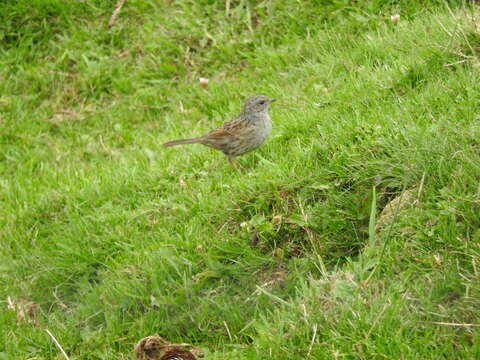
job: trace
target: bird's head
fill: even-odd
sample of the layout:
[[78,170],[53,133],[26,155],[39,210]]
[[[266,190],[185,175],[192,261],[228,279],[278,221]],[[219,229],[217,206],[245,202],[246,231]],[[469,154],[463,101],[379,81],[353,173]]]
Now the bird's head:
[[270,98],[264,95],[254,95],[246,100],[244,107],[244,113],[250,114],[263,113],[267,113],[268,111],[268,107],[270,103],[276,101],[276,99]]

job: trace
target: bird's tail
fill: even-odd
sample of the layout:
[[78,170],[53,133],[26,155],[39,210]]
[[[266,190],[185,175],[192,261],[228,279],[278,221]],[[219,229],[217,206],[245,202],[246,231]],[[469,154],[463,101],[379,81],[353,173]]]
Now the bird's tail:
[[163,144],[165,147],[169,147],[178,145],[191,144],[196,143],[200,143],[202,140],[202,138],[193,138],[189,139],[185,139],[170,141]]

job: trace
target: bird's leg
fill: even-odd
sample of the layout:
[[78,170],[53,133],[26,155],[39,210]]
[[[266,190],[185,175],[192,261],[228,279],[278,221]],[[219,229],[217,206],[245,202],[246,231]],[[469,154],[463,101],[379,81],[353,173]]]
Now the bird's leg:
[[229,162],[232,167],[233,168],[239,172],[241,172],[245,170],[245,168],[241,166],[238,162],[239,161],[234,161],[235,157],[233,156],[228,156],[228,160]]
[[228,155],[228,160],[230,164],[233,168],[238,169],[238,167],[237,167],[235,162],[234,161],[234,156]]

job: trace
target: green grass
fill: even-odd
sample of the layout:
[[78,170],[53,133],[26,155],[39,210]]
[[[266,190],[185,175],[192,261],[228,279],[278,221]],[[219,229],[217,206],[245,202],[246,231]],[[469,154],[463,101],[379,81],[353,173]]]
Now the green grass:
[[[0,3],[0,330],[0,359],[59,359],[63,357],[44,329],[50,329],[71,359],[129,359],[134,342],[145,336],[157,333],[173,342],[191,342],[206,350],[208,359],[374,359],[478,359],[480,355],[480,328],[464,324],[480,324],[480,81],[480,29],[478,5],[452,1],[366,1],[351,5],[349,1],[230,1],[229,12],[224,1],[127,1],[113,29],[106,26],[116,1],[20,0]],[[237,114],[245,97],[259,92],[280,99],[271,108],[274,130],[267,143],[255,152],[238,159],[244,171],[233,170],[221,153],[196,145],[167,149],[161,146],[165,140],[199,135]],[[384,230],[373,231],[384,205],[407,189],[417,189],[415,205],[401,211]],[[8,302],[35,305],[32,315],[22,319],[20,310],[7,310]],[[207,90],[197,85],[199,75],[212,79]],[[252,247],[249,240],[255,228],[259,231],[259,245]],[[389,19],[396,12],[403,16],[396,26]]]

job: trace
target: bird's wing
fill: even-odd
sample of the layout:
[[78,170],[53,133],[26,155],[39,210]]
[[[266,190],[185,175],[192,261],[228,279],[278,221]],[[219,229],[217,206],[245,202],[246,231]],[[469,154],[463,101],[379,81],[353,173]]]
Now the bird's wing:
[[241,122],[242,122],[240,117],[236,117],[217,128],[211,131],[206,135],[204,137],[216,138],[220,139],[221,138],[236,137],[236,135],[235,135],[238,131],[237,127],[241,126]]
[[221,129],[233,135],[238,132],[238,128],[240,128],[244,126],[245,119],[240,116],[238,116],[227,122],[217,129]]
[[206,136],[205,134],[204,138],[210,138],[219,139],[233,136],[234,134],[230,131],[224,128],[225,127],[220,127],[210,131]]

